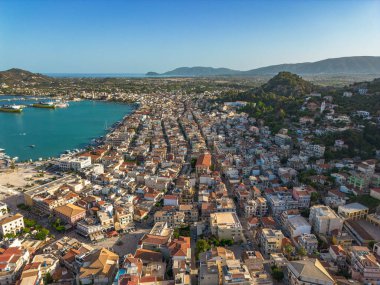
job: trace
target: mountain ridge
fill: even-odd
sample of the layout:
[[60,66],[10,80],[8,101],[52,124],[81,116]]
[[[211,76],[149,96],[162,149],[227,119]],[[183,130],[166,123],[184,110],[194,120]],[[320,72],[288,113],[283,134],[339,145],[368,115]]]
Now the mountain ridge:
[[[301,75],[335,75],[374,74],[380,74],[380,56],[355,56],[351,57],[329,58],[313,62],[291,63],[272,65],[258,68],[245,71],[235,70],[227,68],[220,68],[196,66],[194,67],[181,67],[156,75],[159,76],[187,76],[191,77],[224,76],[258,76],[275,75],[278,73],[283,71],[295,73]],[[147,75],[153,75],[150,71]]]

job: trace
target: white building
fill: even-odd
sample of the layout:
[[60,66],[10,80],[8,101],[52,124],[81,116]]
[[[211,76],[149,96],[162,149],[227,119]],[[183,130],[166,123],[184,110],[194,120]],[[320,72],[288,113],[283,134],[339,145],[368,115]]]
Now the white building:
[[77,157],[73,158],[69,157],[66,157],[59,160],[59,165],[60,169],[67,171],[70,170],[78,171],[90,166],[91,164],[91,158],[89,157]]
[[294,216],[289,218],[287,224],[287,228],[291,236],[291,237],[295,237],[300,236],[303,234],[310,234],[311,232],[311,226],[306,220],[306,219],[301,216]]
[[24,227],[24,223],[23,216],[20,214],[15,214],[14,216],[10,216],[2,219],[0,222],[0,233],[3,237],[4,236],[7,234],[15,234],[22,230]]
[[210,214],[210,225],[212,234],[216,236],[220,239],[230,239],[234,241],[234,242],[241,241],[243,236],[243,229],[239,219],[235,212],[221,212],[219,213],[214,213]]
[[276,134],[275,137],[275,143],[279,146],[291,144],[291,137],[287,135],[281,134]]
[[312,207],[311,206],[309,220],[313,228],[314,232],[321,234],[330,234],[334,230],[341,231],[343,226],[343,221],[330,207],[322,205],[317,205]]
[[344,92],[343,93],[343,97],[349,97],[347,98],[352,97],[353,93],[352,95],[352,92],[346,91]]

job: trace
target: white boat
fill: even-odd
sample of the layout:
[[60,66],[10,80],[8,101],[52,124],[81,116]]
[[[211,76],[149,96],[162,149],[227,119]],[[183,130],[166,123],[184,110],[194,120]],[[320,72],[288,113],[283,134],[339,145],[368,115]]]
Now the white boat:
[[59,101],[56,103],[56,107],[59,108],[65,108],[69,107],[69,104],[66,102],[63,101]]

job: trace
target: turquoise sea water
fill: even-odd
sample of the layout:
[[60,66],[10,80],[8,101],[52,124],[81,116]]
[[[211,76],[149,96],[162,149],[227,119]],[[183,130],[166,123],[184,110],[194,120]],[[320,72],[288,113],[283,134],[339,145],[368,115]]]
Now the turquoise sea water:
[[[8,113],[0,112],[0,148],[5,149],[5,153],[12,157],[19,157],[19,161],[24,161],[30,159],[35,160],[39,158],[45,158],[58,156],[66,150],[70,150],[78,148],[82,148],[90,143],[92,139],[102,136],[107,132],[106,128],[110,126],[132,112],[135,107],[131,105],[126,104],[96,101],[81,101],[79,102],[69,102],[69,107],[60,109],[47,109],[26,107],[21,114],[15,113]],[[27,105],[36,101],[20,100],[20,97],[8,96],[0,96],[0,105],[13,103],[18,104]],[[3,101],[8,98],[12,101]],[[29,146],[35,145],[34,149]]]

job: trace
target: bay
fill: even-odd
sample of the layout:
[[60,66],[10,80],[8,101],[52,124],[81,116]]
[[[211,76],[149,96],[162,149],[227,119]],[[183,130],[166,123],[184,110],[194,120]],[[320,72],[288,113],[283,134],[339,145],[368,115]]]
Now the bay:
[[[5,153],[12,157],[19,157],[18,161],[35,160],[42,158],[55,157],[60,155],[66,150],[78,149],[82,148],[91,143],[92,139],[105,135],[107,131],[106,129],[116,122],[121,120],[124,116],[129,114],[135,109],[134,105],[120,103],[99,101],[84,100],[77,102],[69,102],[69,107],[65,108],[48,109],[28,107],[24,109],[22,113],[10,113],[0,112],[0,148],[5,149]],[[0,105],[5,104],[19,104],[26,105],[36,102],[29,99],[22,100],[23,97],[9,96],[0,96]]]

